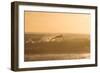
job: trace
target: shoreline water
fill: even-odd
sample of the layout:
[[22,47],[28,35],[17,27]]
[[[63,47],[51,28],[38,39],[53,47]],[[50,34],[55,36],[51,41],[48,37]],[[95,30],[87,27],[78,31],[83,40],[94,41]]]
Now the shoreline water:
[[24,61],[39,61],[52,60],[69,60],[82,59],[89,59],[90,57],[90,53],[76,54],[71,54],[73,53],[69,54],[28,54],[30,55],[26,54],[26,56],[25,54]]

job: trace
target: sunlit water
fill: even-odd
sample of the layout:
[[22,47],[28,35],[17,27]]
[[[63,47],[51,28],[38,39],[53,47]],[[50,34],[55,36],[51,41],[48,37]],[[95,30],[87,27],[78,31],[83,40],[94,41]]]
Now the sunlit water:
[[49,60],[69,60],[73,59],[71,60],[76,59],[89,59],[90,58],[90,54],[89,53],[85,53],[83,54],[35,54],[31,55],[33,54],[29,55],[25,55],[25,61],[36,61]]

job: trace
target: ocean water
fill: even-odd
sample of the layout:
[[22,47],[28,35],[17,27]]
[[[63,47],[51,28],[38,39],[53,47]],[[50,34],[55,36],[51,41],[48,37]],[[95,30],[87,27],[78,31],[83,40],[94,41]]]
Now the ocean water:
[[[90,58],[90,36],[86,34],[66,34],[62,33],[64,34],[59,33],[55,34],[44,34],[46,33],[38,34],[40,33],[36,34],[30,33],[32,34],[25,34],[25,41],[24,48],[25,46],[24,57],[24,61],[35,61],[50,60],[66,60],[81,59],[85,59]],[[59,35],[62,37],[58,37],[56,36],[59,36]],[[54,38],[56,37],[57,37],[58,38]],[[51,40],[52,38],[52,42]]]
[[29,55],[25,55],[25,61],[39,61],[52,60],[69,60],[82,59],[89,59],[90,58],[90,54],[88,53],[84,53],[82,54],[39,54]]

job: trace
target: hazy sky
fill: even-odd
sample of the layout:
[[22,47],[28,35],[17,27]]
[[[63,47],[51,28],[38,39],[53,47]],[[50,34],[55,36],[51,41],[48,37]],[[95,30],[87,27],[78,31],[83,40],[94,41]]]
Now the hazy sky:
[[90,32],[90,15],[88,14],[80,14],[64,13],[57,13],[41,12],[25,12],[25,32],[36,33],[36,32],[43,33],[70,33],[85,34],[89,34]]

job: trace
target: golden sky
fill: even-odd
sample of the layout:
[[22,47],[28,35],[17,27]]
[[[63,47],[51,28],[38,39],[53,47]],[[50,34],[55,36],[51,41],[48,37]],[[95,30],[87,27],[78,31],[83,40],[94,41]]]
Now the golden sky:
[[88,14],[80,14],[64,13],[58,13],[42,12],[31,12],[25,11],[25,32],[28,33],[28,32],[31,33],[35,33],[33,32],[38,33],[69,33],[84,34],[89,34],[90,32],[90,15]]

